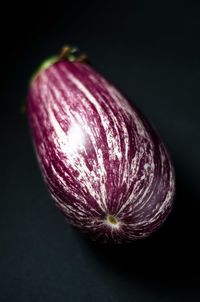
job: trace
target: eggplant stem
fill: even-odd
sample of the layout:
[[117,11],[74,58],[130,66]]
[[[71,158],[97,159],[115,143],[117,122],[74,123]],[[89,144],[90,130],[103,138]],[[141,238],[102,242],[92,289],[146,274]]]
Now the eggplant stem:
[[70,47],[67,45],[63,47],[61,51],[61,52],[58,57],[58,61],[68,60],[68,59],[70,52]]
[[[58,56],[53,56],[44,61],[39,67],[33,75],[30,80],[30,83],[33,82],[33,81],[39,73],[41,71],[47,68],[57,62],[63,61],[67,61],[74,62],[74,61],[90,64],[90,62],[87,55],[85,54],[78,55],[78,48],[76,47],[70,47],[69,45],[65,45]],[[21,113],[26,113],[27,111],[27,106],[26,101],[24,101],[21,107]],[[77,56],[76,54],[77,52]]]
[[75,61],[81,62],[89,64],[89,60],[87,55],[85,54],[83,54],[76,56],[76,51],[77,53],[78,49],[77,47],[70,47],[69,45],[65,45],[62,49],[61,52],[58,57],[57,61]]

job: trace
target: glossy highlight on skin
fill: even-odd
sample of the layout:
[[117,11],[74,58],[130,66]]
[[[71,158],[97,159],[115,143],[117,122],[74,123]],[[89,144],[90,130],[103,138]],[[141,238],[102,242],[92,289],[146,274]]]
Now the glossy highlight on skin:
[[129,242],[149,235],[161,226],[171,211],[175,192],[175,183],[174,170],[165,147],[159,136],[141,112],[134,106],[109,82],[89,66],[80,62],[61,61],[54,64],[41,72],[36,76],[31,84],[28,97],[28,113],[30,126],[36,153],[47,188],[55,203],[71,224],[94,240],[104,243],[108,242],[117,243]]

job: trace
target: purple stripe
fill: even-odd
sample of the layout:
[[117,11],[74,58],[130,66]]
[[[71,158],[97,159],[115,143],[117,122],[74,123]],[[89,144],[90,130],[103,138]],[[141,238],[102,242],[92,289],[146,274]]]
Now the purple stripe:
[[[118,243],[145,237],[161,226],[171,210],[175,191],[174,172],[164,145],[156,132],[143,115],[135,106],[131,107],[127,100],[106,80],[88,66],[77,62],[59,62],[41,72],[33,82],[30,88],[28,103],[29,118],[32,136],[43,175],[50,193],[68,221],[84,232],[89,234],[92,239],[104,242],[111,241]],[[107,223],[107,215],[113,215],[117,220],[119,224],[114,228]]]

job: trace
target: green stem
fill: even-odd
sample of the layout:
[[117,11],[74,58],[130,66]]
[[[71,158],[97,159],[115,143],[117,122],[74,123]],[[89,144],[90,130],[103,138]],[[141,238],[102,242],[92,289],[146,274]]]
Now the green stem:
[[77,48],[66,45],[66,46],[63,47],[60,54],[52,56],[45,60],[39,67],[33,75],[30,80],[30,83],[33,83],[32,82],[40,72],[46,69],[52,65],[57,62],[64,61],[69,61],[71,62],[76,61],[85,63],[89,63],[88,58],[85,54],[79,55],[76,54],[78,50]]
[[[71,47],[67,45],[63,47],[59,55],[55,55],[48,58],[40,65],[32,76],[30,80],[30,84],[31,84],[40,72],[46,69],[57,62],[64,61],[69,61],[71,62],[76,61],[85,63],[89,64],[90,63],[87,56],[84,54],[79,55],[78,52],[78,48],[74,47]],[[27,104],[25,99],[21,107],[21,112],[24,113],[27,111]]]

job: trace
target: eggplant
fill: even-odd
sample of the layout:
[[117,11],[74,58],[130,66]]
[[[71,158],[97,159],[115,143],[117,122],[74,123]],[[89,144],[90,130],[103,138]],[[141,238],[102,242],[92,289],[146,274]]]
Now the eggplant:
[[148,236],[159,228],[167,218],[173,206],[175,191],[175,173],[169,155],[163,142],[154,128],[141,111],[132,103],[113,85],[89,65],[86,61],[86,57],[75,57],[69,47],[65,47],[59,57],[54,57],[46,61],[34,76],[31,82],[27,99],[28,117],[35,150],[45,183],[50,194],[56,205],[64,215],[67,221],[93,240],[105,243],[119,243],[130,242]]

